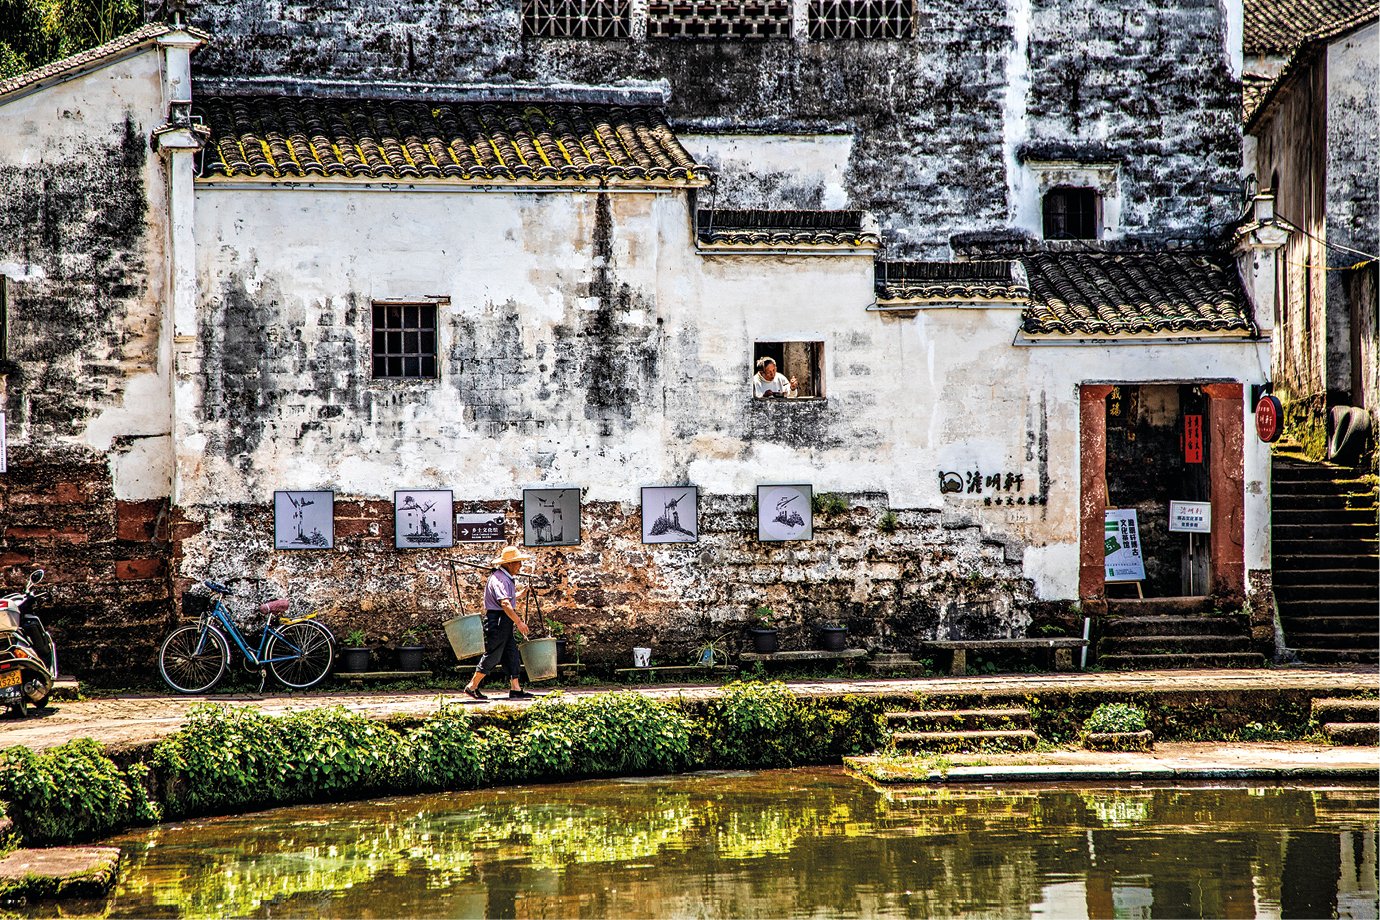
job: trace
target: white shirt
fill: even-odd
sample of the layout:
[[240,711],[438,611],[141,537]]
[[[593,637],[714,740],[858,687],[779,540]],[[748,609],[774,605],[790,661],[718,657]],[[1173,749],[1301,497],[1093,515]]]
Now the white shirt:
[[769,394],[778,394],[785,397],[790,397],[792,393],[789,383],[784,376],[778,371],[770,381],[765,380],[760,373],[753,375],[754,397],[762,398]]

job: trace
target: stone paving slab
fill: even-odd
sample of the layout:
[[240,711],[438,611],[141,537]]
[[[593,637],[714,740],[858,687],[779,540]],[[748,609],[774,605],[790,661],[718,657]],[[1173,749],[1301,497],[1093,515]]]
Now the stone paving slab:
[[[423,717],[435,711],[441,701],[464,702],[458,686],[454,690],[397,692],[361,691],[194,696],[190,697],[155,694],[131,694],[72,702],[54,701],[49,708],[22,721],[12,716],[0,716],[0,748],[20,743],[38,751],[81,737],[92,737],[118,749],[153,742],[180,728],[191,706],[207,701],[230,706],[254,706],[273,714],[339,705],[374,718]],[[994,696],[1059,691],[1135,692],[1196,692],[1258,690],[1311,690],[1353,693],[1380,691],[1380,675],[1374,667],[1293,667],[1283,668],[1186,671],[1045,673],[902,679],[860,678],[787,681],[788,686],[802,695],[825,696],[852,693],[883,696],[961,694]],[[564,689],[565,695],[576,697],[613,690],[640,693],[657,698],[711,699],[723,692],[721,685],[613,685]],[[484,707],[525,706],[529,703],[495,699]]]
[[1142,753],[1088,751],[1076,747],[1044,752],[946,755],[947,769],[935,769],[935,757],[895,757],[873,756],[846,758],[847,764],[882,785],[952,782],[1065,782],[1217,780],[1254,780],[1277,781],[1326,779],[1375,785],[1380,778],[1380,747],[1337,747],[1302,742],[1156,743],[1154,750]]
[[119,847],[85,846],[15,850],[0,860],[0,899],[6,902],[66,898],[92,898],[105,895],[116,882],[121,855]]

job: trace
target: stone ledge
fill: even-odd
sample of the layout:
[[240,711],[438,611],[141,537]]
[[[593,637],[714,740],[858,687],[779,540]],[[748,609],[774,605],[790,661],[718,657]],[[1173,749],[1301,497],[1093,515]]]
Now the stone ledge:
[[866,657],[867,653],[864,649],[846,649],[841,651],[811,650],[781,651],[773,653],[763,653],[741,652],[739,656],[740,661],[761,662],[789,662],[839,660],[848,660]]
[[117,880],[121,854],[120,848],[93,846],[17,850],[0,859],[0,901],[29,901],[70,898],[94,898],[106,895]]
[[1098,751],[1146,752],[1153,749],[1154,740],[1152,731],[1146,730],[1138,732],[1089,732],[1083,739],[1083,746],[1089,750]]

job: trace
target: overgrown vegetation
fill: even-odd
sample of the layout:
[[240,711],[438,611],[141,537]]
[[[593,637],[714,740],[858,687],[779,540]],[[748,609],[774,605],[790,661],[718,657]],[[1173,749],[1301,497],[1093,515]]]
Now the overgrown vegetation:
[[881,701],[858,697],[824,700],[798,699],[781,683],[734,683],[717,700],[701,705],[652,699],[637,693],[606,693],[570,701],[550,697],[519,713],[503,714],[488,724],[476,725],[464,707],[445,704],[420,724],[402,730],[337,707],[273,716],[254,708],[205,704],[194,708],[185,727],[156,746],[149,766],[139,763],[122,772],[97,742],[85,739],[39,754],[17,746],[0,755],[0,793],[25,843],[56,843],[108,835],[130,825],[197,815],[237,812],[283,804],[350,799],[397,792],[457,790],[537,780],[549,781],[599,776],[667,773],[707,767],[758,768],[841,762],[843,756],[878,749],[885,737]]
[[1135,706],[1124,703],[1103,703],[1096,708],[1083,724],[1083,733],[1116,733],[1141,732],[1147,730],[1146,712]]
[[0,0],[0,79],[4,79],[105,43],[140,26],[142,19],[138,0]]

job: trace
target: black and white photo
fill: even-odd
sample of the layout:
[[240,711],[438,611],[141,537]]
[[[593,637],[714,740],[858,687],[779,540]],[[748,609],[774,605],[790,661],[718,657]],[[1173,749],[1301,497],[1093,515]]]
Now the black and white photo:
[[813,536],[813,491],[811,485],[792,484],[788,485],[759,485],[757,490],[758,508],[758,540],[766,542],[811,540]]
[[641,493],[642,542],[649,544],[678,543],[692,543],[698,541],[698,489],[694,486],[674,486],[670,487],[642,487]]
[[448,490],[399,490],[394,492],[394,521],[395,547],[400,549],[413,548],[442,548],[453,546],[452,492]]
[[524,546],[559,546],[578,545],[580,541],[580,488],[524,489],[523,512]]
[[333,545],[334,491],[297,491],[281,490],[274,493],[274,549],[302,550],[331,549]]

